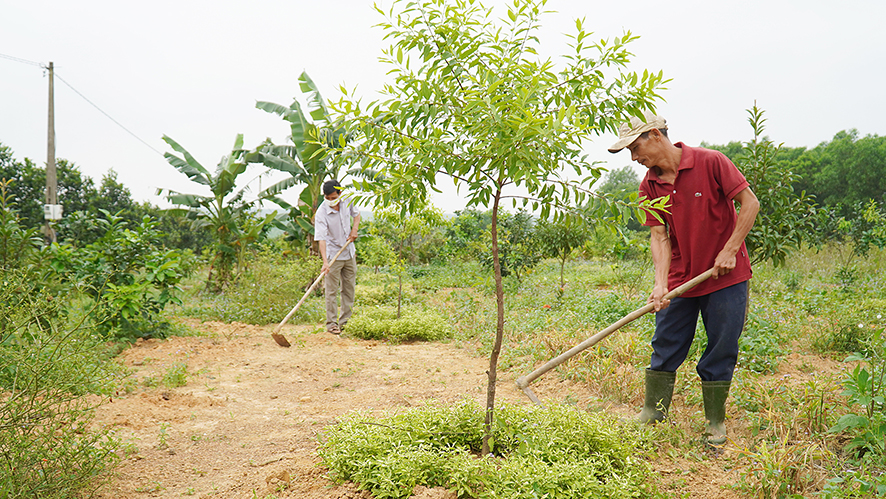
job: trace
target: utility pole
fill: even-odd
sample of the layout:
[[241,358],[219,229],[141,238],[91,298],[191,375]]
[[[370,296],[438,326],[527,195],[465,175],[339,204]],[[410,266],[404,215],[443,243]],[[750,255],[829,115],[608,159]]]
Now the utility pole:
[[55,231],[52,225],[52,221],[61,218],[60,208],[55,208],[58,206],[57,191],[57,177],[55,151],[54,106],[54,69],[53,62],[49,62],[48,69],[49,80],[48,111],[48,137],[47,154],[46,177],[46,187],[44,211],[46,240],[50,243],[55,243],[57,240]]

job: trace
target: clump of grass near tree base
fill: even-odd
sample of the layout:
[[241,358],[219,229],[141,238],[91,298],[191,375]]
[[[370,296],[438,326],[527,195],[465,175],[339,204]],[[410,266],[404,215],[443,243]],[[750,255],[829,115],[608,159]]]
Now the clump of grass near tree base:
[[619,424],[614,418],[602,413],[590,413],[570,406],[526,407],[502,404],[497,407],[491,455],[479,457],[483,432],[483,410],[473,401],[448,407],[429,405],[397,414],[374,418],[362,413],[356,413],[325,431],[319,452],[322,461],[336,481],[352,481],[378,498],[404,498],[410,496],[415,486],[442,487],[455,491],[459,497],[508,498],[542,497],[551,498],[615,498],[658,497],[650,485],[651,471],[645,460],[636,454],[643,454],[643,435],[637,427]]
[[396,343],[411,341],[438,341],[450,338],[454,335],[454,329],[440,313],[432,309],[424,310],[404,309],[398,319],[396,307],[383,307],[359,308],[347,324],[346,331],[349,335],[362,339],[376,339],[385,340]]

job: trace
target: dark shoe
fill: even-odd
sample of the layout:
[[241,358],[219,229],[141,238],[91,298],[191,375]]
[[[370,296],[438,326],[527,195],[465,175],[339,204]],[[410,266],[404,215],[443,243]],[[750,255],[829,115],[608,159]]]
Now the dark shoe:
[[729,381],[702,381],[702,391],[706,421],[705,432],[705,442],[707,446],[714,447],[719,447],[724,445],[727,440],[727,433],[725,425],[725,417],[726,413],[725,406],[731,382]]
[[638,417],[641,423],[651,424],[662,421],[667,417],[667,413],[672,399],[676,375],[676,372],[655,371],[650,369],[646,369],[645,374],[645,398],[644,407]]

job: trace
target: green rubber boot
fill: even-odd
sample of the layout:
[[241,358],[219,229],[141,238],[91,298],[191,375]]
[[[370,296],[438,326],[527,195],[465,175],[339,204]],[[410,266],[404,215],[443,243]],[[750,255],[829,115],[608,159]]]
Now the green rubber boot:
[[729,381],[702,381],[702,391],[706,421],[705,432],[705,441],[708,446],[721,446],[725,444],[727,440],[727,434],[725,424],[725,419],[726,411],[725,406],[731,382]]
[[676,372],[655,371],[650,369],[646,369],[645,386],[645,398],[644,407],[638,417],[641,423],[650,424],[662,421],[667,417],[667,412],[671,403],[676,376]]

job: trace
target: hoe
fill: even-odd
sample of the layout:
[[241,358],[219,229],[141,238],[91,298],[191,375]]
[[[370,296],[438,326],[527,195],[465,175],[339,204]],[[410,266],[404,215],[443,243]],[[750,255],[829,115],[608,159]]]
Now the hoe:
[[[283,334],[279,333],[282,328],[303,303],[309,295],[315,288],[326,274],[327,273],[321,273],[307,290],[305,294],[295,306],[275,328],[272,334],[272,336],[276,343],[282,347],[290,347],[290,344]],[[331,262],[335,262],[339,256],[350,243],[350,241],[340,249],[331,260]]]
[[[531,373],[517,379],[516,384],[529,398],[533,403],[544,406],[529,386],[537,378],[584,350],[592,346],[627,324],[652,311],[654,306],[650,303],[632,312],[613,324],[572,348],[549,361]],[[712,276],[713,267],[666,294],[664,298],[669,300],[680,296]]]

